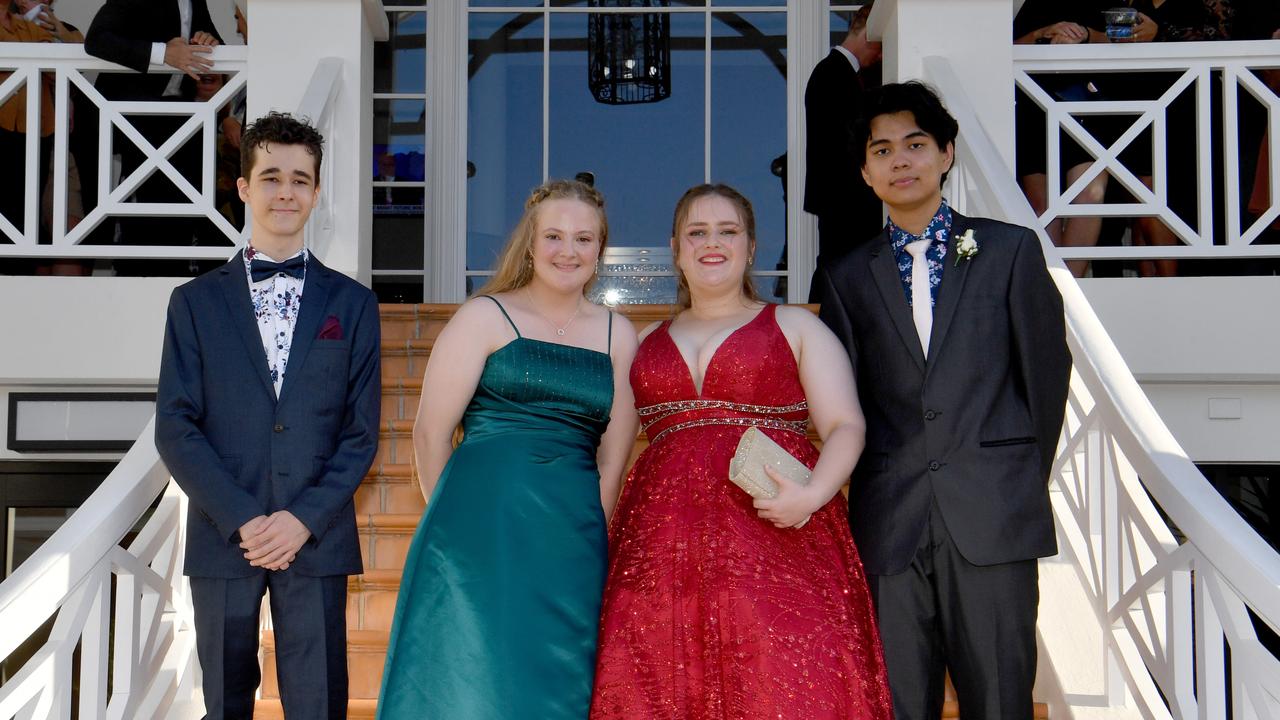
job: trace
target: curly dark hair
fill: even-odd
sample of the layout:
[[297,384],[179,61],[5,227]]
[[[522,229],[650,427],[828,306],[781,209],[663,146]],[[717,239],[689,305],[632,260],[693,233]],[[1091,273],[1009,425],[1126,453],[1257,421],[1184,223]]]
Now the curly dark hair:
[[248,125],[243,131],[240,148],[241,176],[249,179],[255,162],[257,148],[264,148],[269,144],[304,146],[314,161],[315,183],[319,186],[319,175],[323,154],[323,136],[305,120],[300,120],[287,113],[271,111]]

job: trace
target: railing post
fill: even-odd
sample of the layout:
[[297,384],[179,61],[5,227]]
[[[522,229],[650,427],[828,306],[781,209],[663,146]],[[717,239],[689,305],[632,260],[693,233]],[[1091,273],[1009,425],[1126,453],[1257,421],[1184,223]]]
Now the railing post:
[[325,178],[328,186],[322,181],[322,205],[313,216],[309,232],[313,248],[327,265],[369,284],[371,275],[372,213],[368,189],[372,180],[372,63],[373,41],[387,38],[387,19],[380,0],[314,0],[303,7],[293,0],[251,0],[248,11],[252,27],[248,53],[248,115],[251,120],[271,110],[297,112],[316,69],[325,58],[337,58],[342,62],[336,88],[324,118],[309,118],[326,132]]
[[883,76],[885,83],[924,77],[923,59],[933,56],[946,56],[955,71],[987,135],[997,147],[1004,165],[1013,172],[1013,129],[1012,4],[1007,0],[890,0],[876,3],[869,19],[869,37],[883,41]]

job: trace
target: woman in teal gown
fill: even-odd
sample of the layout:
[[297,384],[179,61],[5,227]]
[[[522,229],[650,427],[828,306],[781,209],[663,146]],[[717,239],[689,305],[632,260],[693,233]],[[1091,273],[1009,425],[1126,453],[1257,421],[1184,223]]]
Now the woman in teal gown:
[[[607,525],[638,426],[627,375],[637,342],[631,323],[584,299],[608,234],[603,199],[594,189],[576,181],[553,181],[535,190],[482,295],[463,304],[436,341],[426,370],[414,434],[417,470],[428,505],[406,560],[382,681],[378,718],[388,720],[451,718],[470,720],[583,720],[590,706],[601,595],[606,571]],[[454,450],[451,439],[461,420],[464,440]]]

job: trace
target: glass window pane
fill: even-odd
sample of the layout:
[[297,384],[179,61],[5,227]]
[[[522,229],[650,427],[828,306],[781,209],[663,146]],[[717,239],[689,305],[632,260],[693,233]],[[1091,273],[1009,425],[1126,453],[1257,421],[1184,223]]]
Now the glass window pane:
[[515,7],[519,8],[540,7],[544,5],[543,0],[470,0],[469,6],[474,8],[487,7]]
[[8,546],[9,554],[5,570],[6,577],[25,561],[59,529],[74,512],[77,508],[20,507],[9,509],[9,530],[10,534]]
[[384,156],[393,156],[398,174],[396,179],[419,181],[424,180],[425,140],[425,102],[421,100],[392,100],[374,99],[373,104],[373,156],[375,164],[374,177],[381,176],[380,163],[385,162]]
[[379,303],[396,303],[400,304],[409,303],[415,304],[424,302],[423,278],[422,274],[401,276],[393,275],[381,275],[372,277],[372,286]]
[[376,270],[389,269],[402,269],[421,270],[424,266],[424,217],[423,212],[424,188],[398,185],[391,186],[375,183],[372,192],[373,216],[373,241],[372,268]]
[[374,92],[425,93],[425,51],[426,13],[419,11],[387,12],[390,30],[388,41],[374,43]]
[[704,15],[670,14],[671,92],[669,97],[653,103],[610,105],[596,102],[588,85],[587,14],[552,16],[552,52],[550,74],[550,176],[573,177],[580,172],[592,172],[608,203],[611,247],[668,247],[671,215],[675,203],[685,188],[702,181],[704,172]]
[[781,13],[725,13],[713,15],[711,106],[712,124],[712,179],[733,185],[753,203],[756,220],[756,242],[755,269],[763,271],[785,269],[786,212],[785,197],[787,132],[786,127],[786,16]]
[[829,23],[830,39],[830,45],[833,46],[840,44],[848,32],[855,10],[844,10],[840,11],[833,11],[830,15]]
[[527,193],[542,181],[542,114],[543,32],[545,25],[540,14],[472,13],[469,18],[468,157],[470,161],[467,203],[467,269],[489,270],[512,228],[518,222]]
[[722,6],[764,6],[781,7],[786,5],[786,0],[712,0],[712,7]]

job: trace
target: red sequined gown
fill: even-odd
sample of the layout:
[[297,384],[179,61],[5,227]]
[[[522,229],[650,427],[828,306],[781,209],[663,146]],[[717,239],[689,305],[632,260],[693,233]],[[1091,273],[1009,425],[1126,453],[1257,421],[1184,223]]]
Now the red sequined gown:
[[687,367],[664,324],[643,340],[631,369],[632,386],[650,444],[636,462],[625,485],[610,531],[610,565],[603,606],[591,720],[891,719],[892,707],[875,620],[863,570],[847,526],[845,498],[838,494],[801,529],[780,529],[758,518],[748,495],[728,480],[728,463],[746,426],[755,425],[812,468],[819,453],[803,434],[808,414],[794,356],[774,317],[776,306],[769,306],[727,338],[712,357],[699,397]]

